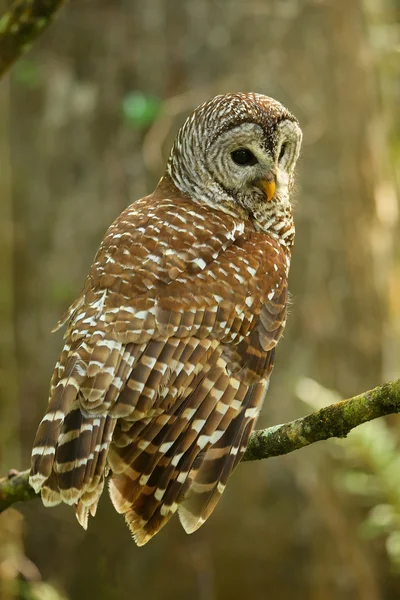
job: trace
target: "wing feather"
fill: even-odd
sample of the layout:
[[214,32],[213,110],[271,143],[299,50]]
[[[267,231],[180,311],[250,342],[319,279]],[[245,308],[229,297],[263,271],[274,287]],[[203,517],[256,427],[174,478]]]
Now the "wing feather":
[[239,462],[247,446],[248,440],[262,405],[266,391],[266,382],[262,381],[248,388],[239,413],[231,421],[220,439],[206,451],[198,467],[192,474],[193,480],[183,501],[179,507],[178,511],[181,522],[187,533],[193,533],[206,521],[213,511],[225,488],[229,477]]

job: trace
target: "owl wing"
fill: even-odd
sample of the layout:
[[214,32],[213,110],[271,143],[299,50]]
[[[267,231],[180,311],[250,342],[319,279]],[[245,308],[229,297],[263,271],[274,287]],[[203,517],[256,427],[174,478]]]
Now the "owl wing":
[[[261,404],[273,360],[273,350],[285,321],[287,259],[277,244],[233,217],[183,199],[168,200],[148,197],[128,208],[111,227],[96,257],[84,289],[65,317],[68,322],[64,348],[52,379],[48,410],[39,427],[32,454],[31,482],[48,505],[64,501],[77,505],[77,517],[85,526],[89,507],[94,513],[102,489],[107,458],[115,474],[110,485],[111,496],[118,511],[124,513],[138,543],[145,543],[170,517],[184,499],[181,517],[186,530],[195,530],[216,503],[214,489],[220,491],[244,447]],[[193,500],[195,487],[204,486],[204,476],[208,486],[202,509]],[[213,449],[219,452],[219,467],[213,470],[212,482],[209,468]],[[231,449],[224,461],[222,449]]]

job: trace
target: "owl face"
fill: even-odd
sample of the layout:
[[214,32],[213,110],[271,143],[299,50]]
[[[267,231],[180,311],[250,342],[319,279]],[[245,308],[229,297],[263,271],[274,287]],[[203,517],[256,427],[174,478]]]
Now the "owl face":
[[301,144],[301,131],[296,122],[289,119],[283,119],[271,130],[265,131],[260,125],[253,123],[242,123],[220,134],[211,144],[206,153],[205,159],[207,168],[211,176],[231,197],[235,201],[244,208],[250,210],[254,207],[260,208],[263,202],[272,202],[285,203],[289,201],[289,193],[293,186],[295,167]]
[[274,227],[279,225],[282,214],[290,212],[290,192],[293,186],[296,162],[299,155],[302,137],[301,130],[294,116],[278,102],[271,98],[258,94],[228,94],[216,97],[197,108],[178,133],[168,163],[167,171],[178,189],[196,202],[205,203],[223,211],[251,218],[258,228],[265,229],[267,223]]

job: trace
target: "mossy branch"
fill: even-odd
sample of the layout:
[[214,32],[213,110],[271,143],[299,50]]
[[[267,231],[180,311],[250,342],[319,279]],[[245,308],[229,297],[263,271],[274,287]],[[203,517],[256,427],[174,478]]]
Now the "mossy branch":
[[29,49],[34,41],[45,31],[52,21],[53,17],[60,7],[64,4],[66,0],[15,0],[9,9],[0,19],[0,77],[8,70],[19,57]]
[[0,479],[0,513],[16,502],[27,501],[37,497],[35,492],[28,482],[29,470],[18,472],[14,469],[9,472],[7,477]]
[[[252,434],[248,448],[242,461],[252,461],[286,454],[316,442],[335,437],[344,438],[354,428],[363,423],[386,415],[400,412],[400,379],[375,388],[352,398],[335,403],[288,423],[257,431]],[[34,490],[28,485],[28,471],[18,472],[10,471],[7,477],[0,479],[0,512],[17,502],[30,500],[36,496]]]
[[264,430],[255,431],[252,435],[246,452],[242,460],[247,462],[286,454],[314,443],[331,438],[344,438],[354,428],[364,423],[383,416],[400,412],[400,379],[382,385],[351,398],[324,407],[304,417],[299,418],[286,424],[270,427]]

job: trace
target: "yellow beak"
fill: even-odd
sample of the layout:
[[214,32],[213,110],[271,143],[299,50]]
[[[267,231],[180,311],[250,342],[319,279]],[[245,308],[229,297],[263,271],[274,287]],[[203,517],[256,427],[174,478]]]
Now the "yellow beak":
[[265,194],[267,201],[271,201],[273,199],[276,189],[276,185],[275,180],[276,179],[273,178],[269,179],[263,179],[259,180],[258,184],[261,189]]

